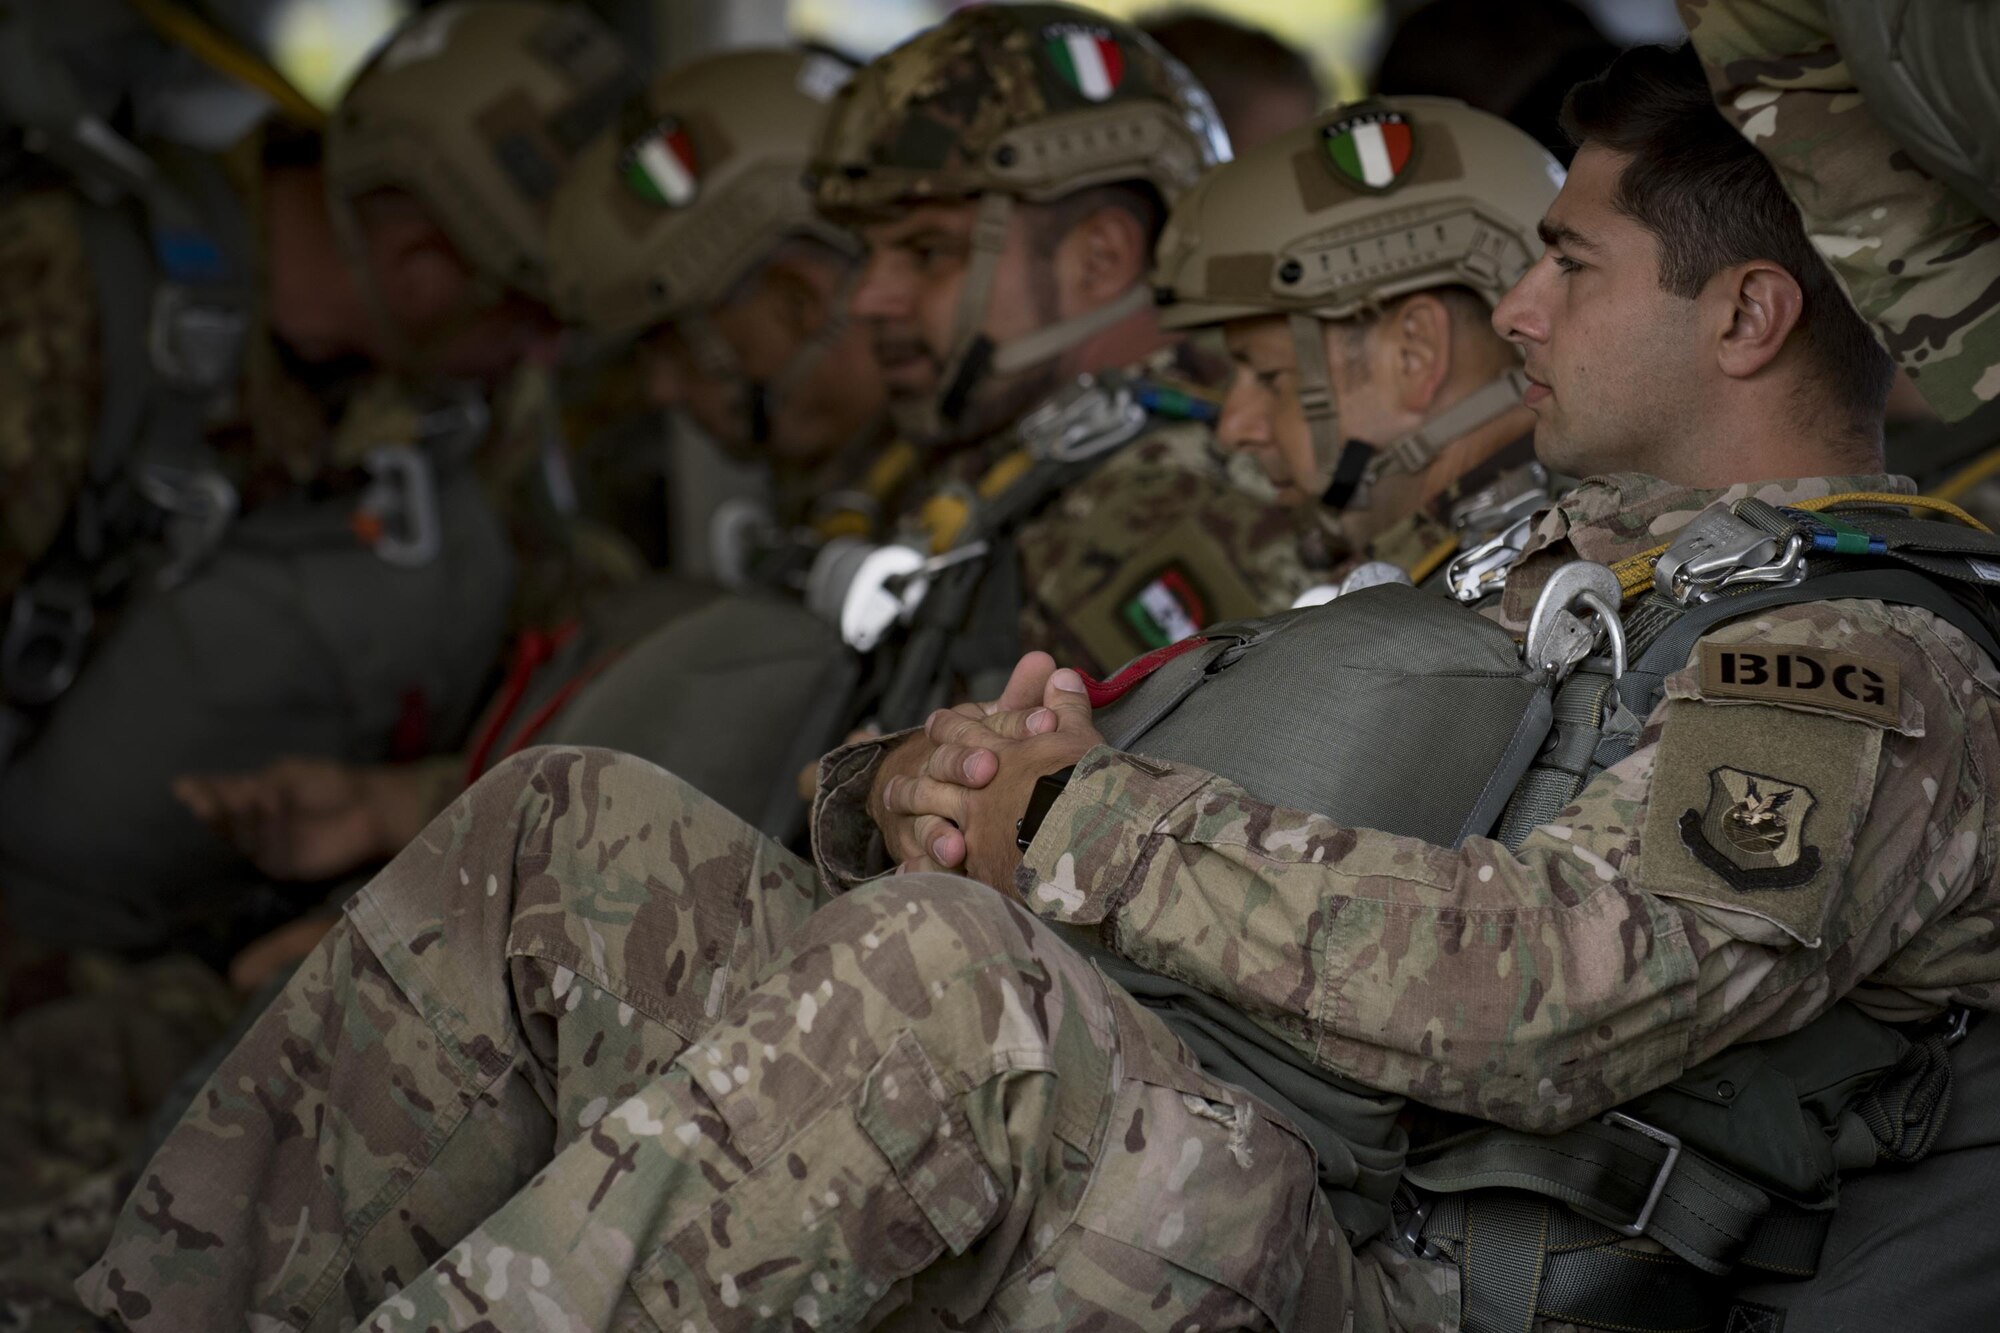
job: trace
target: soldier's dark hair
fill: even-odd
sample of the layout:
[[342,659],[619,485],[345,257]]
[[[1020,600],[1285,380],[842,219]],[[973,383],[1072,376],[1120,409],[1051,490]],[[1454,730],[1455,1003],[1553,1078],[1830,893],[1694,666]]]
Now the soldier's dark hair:
[[1894,366],[1806,236],[1802,220],[1772,166],[1718,111],[1694,51],[1684,47],[1637,47],[1620,55],[1602,74],[1573,88],[1563,108],[1563,127],[1578,145],[1597,144],[1627,157],[1613,204],[1658,239],[1660,287],[1689,300],[1721,269],[1752,260],[1774,261],[1792,275],[1803,292],[1803,308],[1796,331],[1823,391],[1844,409],[1855,435],[1876,440]]
[[1406,13],[1389,36],[1373,75],[1372,90],[1383,95],[1428,95],[1452,97],[1502,117],[1535,137],[1566,164],[1575,150],[1558,122],[1563,99],[1572,85],[1601,71],[1619,52],[1582,7],[1567,0],[1433,0]]
[[1051,256],[1065,235],[1084,220],[1102,209],[1113,208],[1126,212],[1137,222],[1146,240],[1149,255],[1164,226],[1168,210],[1158,190],[1149,182],[1134,180],[1087,187],[1050,201],[1029,206],[1031,244],[1039,258]]
[[1322,103],[1323,90],[1306,54],[1267,31],[1194,7],[1180,7],[1143,15],[1135,25],[1185,66],[1209,93],[1225,126],[1234,136],[1256,102],[1273,94],[1296,96],[1315,109]]

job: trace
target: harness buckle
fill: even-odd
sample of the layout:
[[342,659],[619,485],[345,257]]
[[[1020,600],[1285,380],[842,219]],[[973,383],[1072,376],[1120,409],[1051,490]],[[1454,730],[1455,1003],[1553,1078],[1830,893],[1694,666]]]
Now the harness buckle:
[[1557,567],[1539,595],[1524,638],[1523,657],[1531,668],[1546,671],[1559,680],[1594,653],[1600,640],[1608,642],[1613,680],[1623,676],[1627,661],[1626,641],[1618,609],[1622,591],[1616,574],[1603,564],[1579,560]]
[[1060,463],[1080,462],[1116,448],[1138,436],[1146,427],[1147,413],[1131,386],[1120,377],[1085,374],[1024,416],[1016,430],[1030,453],[1038,459]]
[[1611,1111],[1602,1118],[1602,1123],[1631,1130],[1664,1145],[1667,1153],[1652,1182],[1647,1197],[1634,1220],[1629,1223],[1608,1222],[1601,1218],[1595,1219],[1626,1237],[1637,1237],[1645,1234],[1682,1152],[1682,1141],[1678,1136],[1618,1111]]
[[410,568],[423,567],[435,559],[443,547],[442,525],[433,470],[427,455],[407,445],[385,445],[369,450],[364,464],[372,479],[356,507],[357,530],[368,534],[367,544],[387,563]]
[[155,291],[148,330],[148,351],[156,373],[179,390],[207,393],[227,388],[236,376],[249,325],[249,315],[239,303],[218,299],[187,283],[162,282]]
[[1391,1201],[1392,1241],[1406,1252],[1422,1259],[1436,1259],[1443,1256],[1439,1247],[1423,1238],[1423,1232],[1437,1199],[1436,1195],[1417,1189],[1406,1181],[1398,1184]]
[[137,468],[134,481],[143,499],[165,515],[164,539],[168,557],[155,578],[160,589],[174,589],[194,573],[220,543],[239,510],[240,500],[236,487],[221,473],[211,468],[188,468],[156,463]]
[[[1550,500],[1547,471],[1538,463],[1531,463],[1525,468],[1502,477],[1480,491],[1461,500],[1453,506],[1448,516],[1448,525],[1462,537],[1489,536],[1548,507]],[[1506,483],[1518,480],[1524,485],[1518,490]]]
[[1791,587],[1806,577],[1805,538],[1797,534],[1782,538],[1764,531],[1725,509],[1711,507],[1686,527],[1654,568],[1655,588],[1681,606],[1711,601],[1727,588],[1752,583]]
[[79,587],[46,581],[19,589],[14,596],[4,637],[0,637],[0,685],[11,702],[30,707],[44,706],[58,698],[76,681],[95,618],[88,594]]
[[1472,605],[1503,589],[1513,565],[1518,561],[1532,532],[1535,514],[1531,512],[1515,520],[1490,537],[1456,556],[1447,567],[1445,579],[1452,596],[1462,604]]

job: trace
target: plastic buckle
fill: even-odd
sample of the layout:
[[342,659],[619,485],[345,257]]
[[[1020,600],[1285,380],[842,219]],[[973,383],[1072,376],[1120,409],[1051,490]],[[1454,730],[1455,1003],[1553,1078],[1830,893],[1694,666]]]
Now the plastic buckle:
[[1436,1201],[1436,1196],[1403,1182],[1398,1185],[1391,1202],[1392,1222],[1391,1241],[1418,1258],[1435,1259],[1442,1256],[1442,1251],[1435,1245],[1424,1240],[1423,1232]]
[[429,564],[442,551],[442,525],[432,468],[428,456],[406,445],[386,445],[369,450],[364,464],[372,479],[356,508],[356,518],[366,518],[374,532],[368,544],[382,560],[394,565],[415,568]]
[[1472,605],[1503,589],[1513,566],[1519,559],[1532,531],[1535,515],[1531,513],[1520,518],[1491,537],[1456,556],[1446,568],[1446,584],[1453,597],[1464,605]]
[[1629,1224],[1603,1222],[1606,1226],[1630,1238],[1644,1235],[1664,1193],[1665,1188],[1676,1167],[1682,1151],[1682,1142],[1677,1136],[1621,1112],[1613,1111],[1602,1117],[1602,1123],[1631,1130],[1666,1146],[1667,1154],[1655,1176],[1646,1199],[1635,1219]]
[[1654,569],[1655,588],[1681,606],[1712,600],[1726,588],[1749,583],[1790,586],[1805,578],[1805,538],[1796,534],[1781,539],[1749,524],[1727,510],[1711,509],[1698,516],[1676,539]]
[[248,315],[239,305],[207,296],[198,289],[181,283],[164,282],[155,290],[148,333],[149,356],[158,375],[178,389],[210,393],[228,387],[235,379],[249,325]]
[[[1601,638],[1609,643],[1612,679],[1621,678],[1626,666],[1626,641],[1618,609],[1622,589],[1616,574],[1603,564],[1578,560],[1557,567],[1540,593],[1529,621],[1522,652],[1529,668],[1545,671],[1559,681],[1593,653]],[[1579,607],[1587,613],[1587,618],[1576,613]]]
[[1943,1044],[1948,1048],[1955,1046],[1964,1040],[1971,1028],[1976,1012],[1962,1005],[1949,1009],[1938,1021],[1942,1029]]
[[1082,461],[1123,445],[1144,431],[1148,415],[1129,385],[1113,377],[1085,375],[1022,418],[1017,430],[1021,439],[1035,458],[1062,463]]
[[168,590],[180,585],[195,572],[220,543],[241,506],[237,489],[224,475],[212,469],[191,469],[151,463],[137,470],[135,483],[143,499],[166,515],[165,536],[168,557],[155,579],[157,587]]
[[0,637],[0,684],[11,702],[30,707],[44,706],[61,696],[74,682],[79,672],[95,617],[87,596],[80,591],[62,591],[43,585],[20,588],[14,596],[4,637]]

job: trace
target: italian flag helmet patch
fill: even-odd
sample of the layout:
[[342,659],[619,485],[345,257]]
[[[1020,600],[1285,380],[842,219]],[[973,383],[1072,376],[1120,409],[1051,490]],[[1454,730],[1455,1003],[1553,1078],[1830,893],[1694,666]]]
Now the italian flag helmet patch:
[[694,149],[686,129],[672,116],[660,120],[628,146],[621,159],[621,174],[626,186],[646,202],[669,207],[682,207],[691,202],[697,194],[699,180]]
[[1175,563],[1163,569],[1120,606],[1120,615],[1148,648],[1160,648],[1197,634],[1208,618],[1204,601],[1185,570]]
[[1335,171],[1352,184],[1371,191],[1392,190],[1412,160],[1414,137],[1410,122],[1402,112],[1383,109],[1359,112],[1327,123],[1322,130],[1322,148]]
[[1100,102],[1108,99],[1120,84],[1124,70],[1122,52],[1108,30],[1059,25],[1045,30],[1044,38],[1050,60],[1062,79],[1089,101]]

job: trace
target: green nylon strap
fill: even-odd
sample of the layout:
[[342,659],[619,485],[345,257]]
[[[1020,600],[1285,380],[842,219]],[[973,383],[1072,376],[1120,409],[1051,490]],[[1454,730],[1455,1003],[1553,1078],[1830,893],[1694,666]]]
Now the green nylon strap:
[[1503,1190],[1468,1200],[1462,1263],[1464,1278],[1462,1333],[1529,1333],[1533,1326],[1548,1249],[1550,1207],[1546,1201],[1524,1193]]

